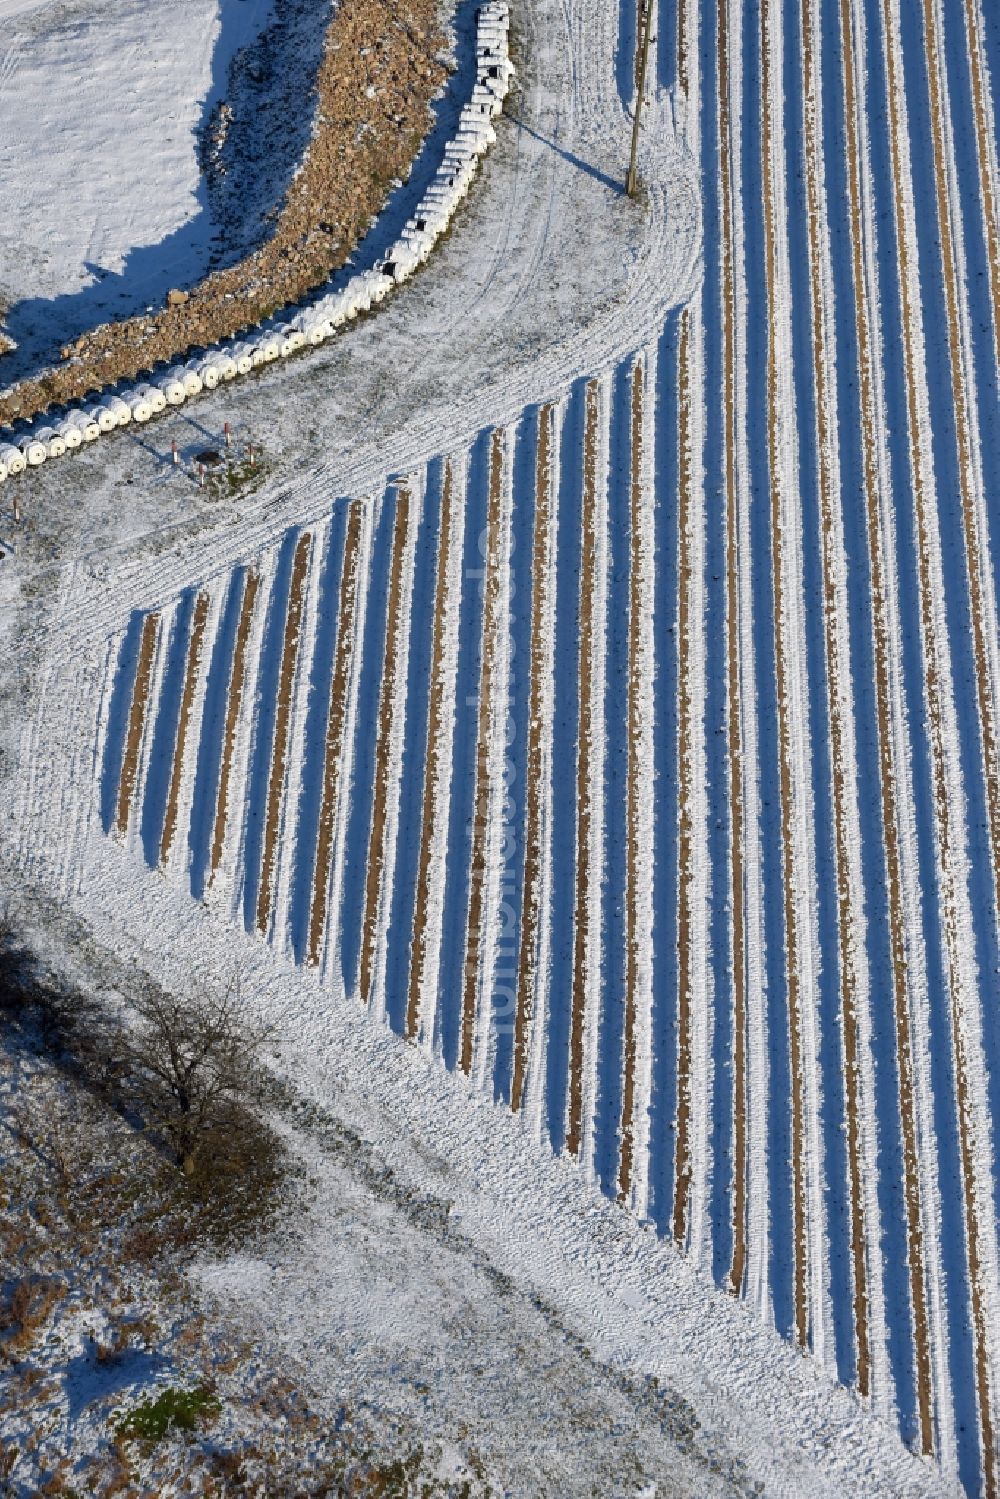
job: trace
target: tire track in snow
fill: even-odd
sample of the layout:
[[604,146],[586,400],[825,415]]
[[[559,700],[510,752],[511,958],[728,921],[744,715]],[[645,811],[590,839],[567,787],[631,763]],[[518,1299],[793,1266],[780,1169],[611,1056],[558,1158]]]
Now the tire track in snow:
[[162,867],[168,861],[176,832],[178,817],[178,805],[192,711],[201,663],[202,647],[208,618],[210,598],[208,593],[202,589],[195,602],[188,652],[166,808],[159,850],[159,860]]
[[127,833],[138,772],[140,755],[147,715],[150,681],[159,633],[160,617],[158,611],[146,615],[143,623],[136,674],[134,680],[118,794],[115,824],[122,837]]
[[358,572],[362,533],[362,502],[355,501],[350,504],[341,574],[334,663],[331,680],[324,754],[322,801],[319,814],[308,931],[307,962],[313,967],[320,963],[327,917],[337,807],[342,796],[344,739],[349,685],[355,645],[358,592]]
[[266,934],[270,926],[276,844],[287,765],[293,691],[300,641],[304,589],[312,546],[312,534],[304,531],[296,542],[285,623],[278,687],[275,724],[267,793],[260,879],[256,907],[256,927],[261,934]]

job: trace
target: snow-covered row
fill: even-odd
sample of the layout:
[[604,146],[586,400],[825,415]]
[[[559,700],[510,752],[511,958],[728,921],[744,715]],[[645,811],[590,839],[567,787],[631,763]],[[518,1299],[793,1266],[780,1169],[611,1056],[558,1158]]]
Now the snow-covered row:
[[0,430],[0,482],[46,463],[133,422],[142,425],[170,407],[179,407],[191,398],[306,348],[320,345],[356,317],[377,305],[425,263],[472,185],[480,159],[497,138],[491,121],[501,112],[514,70],[508,54],[509,12],[507,0],[486,0],[476,14],[476,82],[460,113],[456,132],[445,148],[442,163],[400,235],[374,268],[335,278],[330,291],[299,312],[279,314],[251,332],[223,342],[190,359],[114,387],[89,404],[75,405],[57,417],[45,413],[17,430]]

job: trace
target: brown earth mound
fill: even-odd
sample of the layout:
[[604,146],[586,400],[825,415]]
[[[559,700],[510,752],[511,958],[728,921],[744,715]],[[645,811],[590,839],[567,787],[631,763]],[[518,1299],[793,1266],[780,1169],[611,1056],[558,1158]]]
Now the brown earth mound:
[[317,83],[318,106],[314,133],[302,165],[290,187],[269,241],[236,265],[208,276],[183,299],[172,293],[162,311],[102,325],[77,340],[63,365],[22,381],[0,395],[0,426],[34,415],[54,403],[73,401],[116,381],[131,378],[198,345],[208,345],[254,325],[326,280],[347,258],[385,202],[391,182],[406,175],[429,124],[429,103],[447,73],[439,57],[446,40],[436,25],[436,0],[341,0],[329,28]]

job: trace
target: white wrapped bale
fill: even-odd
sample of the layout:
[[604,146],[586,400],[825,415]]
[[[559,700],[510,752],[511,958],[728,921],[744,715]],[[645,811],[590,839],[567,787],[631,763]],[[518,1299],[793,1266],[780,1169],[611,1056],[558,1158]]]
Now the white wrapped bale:
[[105,404],[114,416],[116,426],[126,426],[132,419],[132,413],[131,408],[124,399],[115,395],[107,398]]
[[45,444],[47,456],[49,458],[58,458],[65,455],[66,445],[64,440],[53,427],[43,426],[38,429],[36,433],[37,440]]
[[140,390],[134,390],[128,393],[126,400],[133,420],[138,423],[144,423],[150,420],[153,414],[152,406],[144,393]]
[[211,360],[204,360],[195,365],[195,370],[201,382],[201,388],[207,390],[213,390],[218,386],[221,376],[217,365]]
[[178,378],[182,380],[187,397],[197,396],[203,390],[203,382],[195,361],[191,361],[178,367],[175,372]]
[[253,366],[253,355],[251,350],[245,343],[238,343],[230,349],[231,356],[236,362],[238,374],[244,376],[250,373]]
[[100,426],[92,410],[84,410],[79,409],[69,412],[67,420],[72,422],[78,427],[84,443],[95,441],[100,435]]
[[168,371],[156,382],[166,401],[167,405],[174,407],[182,405],[188,396],[183,376],[184,372],[175,368]]
[[300,329],[290,324],[284,329],[281,346],[281,356],[285,358],[302,348],[306,340]]
[[56,432],[62,439],[65,446],[65,451],[75,451],[83,445],[83,436],[78,426],[69,418],[65,418],[56,424]]
[[3,462],[8,476],[13,477],[23,473],[26,467],[26,460],[22,451],[12,444],[2,444],[0,448],[0,458]]
[[108,434],[118,426],[118,419],[108,400],[106,400],[99,403],[88,412],[98,424],[101,434]]
[[47,444],[34,435],[27,435],[20,439],[19,446],[24,459],[29,467],[39,467],[45,462],[48,456]]
[[167,403],[166,396],[157,384],[152,384],[144,381],[135,388],[147,399],[153,416],[158,415],[166,409]]
[[265,362],[272,362],[281,357],[282,337],[276,331],[272,330],[262,336],[259,343]]
[[219,350],[213,356],[213,361],[219,370],[223,380],[230,381],[235,378],[239,372],[237,363],[229,350]]

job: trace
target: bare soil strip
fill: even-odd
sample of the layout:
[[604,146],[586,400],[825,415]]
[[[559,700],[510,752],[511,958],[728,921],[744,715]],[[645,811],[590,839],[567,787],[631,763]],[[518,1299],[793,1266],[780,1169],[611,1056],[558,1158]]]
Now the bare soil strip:
[[197,597],[194,608],[182,694],[168,796],[159,852],[160,865],[166,865],[176,832],[178,801],[191,713],[200,666],[202,647],[209,606],[209,594],[203,591]]
[[967,46],[969,58],[985,233],[990,269],[990,284],[993,309],[994,337],[997,360],[1000,364],[1000,216],[991,162],[990,143],[992,132],[987,110],[981,35],[977,12],[977,0],[964,0]]
[[791,1158],[793,1182],[793,1225],[794,1307],[796,1338],[801,1347],[807,1346],[809,1323],[807,1268],[802,1051],[802,1000],[800,990],[800,959],[796,899],[796,871],[793,848],[793,806],[790,729],[787,706],[786,610],[783,569],[783,504],[778,433],[778,359],[774,291],[776,276],[775,211],[772,160],[773,108],[776,96],[771,70],[769,42],[770,0],[762,0],[760,21],[762,116],[762,179],[764,208],[766,276],[769,306],[767,388],[776,690],[779,746],[779,770],[791,1081]]
[[421,993],[424,981],[430,894],[429,874],[433,848],[443,832],[439,825],[435,791],[438,781],[446,731],[445,708],[445,648],[446,602],[451,559],[454,482],[452,466],[449,461],[445,467],[442,490],[438,568],[435,590],[430,697],[428,724],[428,744],[422,797],[421,838],[413,926],[405,1032],[408,1039],[415,1039],[419,1030]]
[[851,0],[841,0],[840,11],[849,189],[852,225],[852,258],[862,415],[869,563],[871,571],[872,616],[881,795],[893,977],[900,1116],[902,1125],[908,1258],[918,1413],[922,1451],[933,1451],[933,1434],[930,1345],[913,1075],[913,1050],[910,1024],[899,827],[891,723],[891,696],[889,680],[889,631],[883,558],[885,554],[879,505],[881,485],[874,428],[875,374],[870,311],[864,265],[860,162],[857,128],[858,98],[851,25]]
[[147,615],[143,622],[135,679],[133,688],[119,788],[116,818],[116,827],[123,836],[127,831],[138,770],[138,764],[146,716],[150,680],[161,615],[155,612]]
[[859,1043],[854,900],[850,869],[847,794],[844,767],[854,745],[843,718],[843,690],[836,573],[831,555],[834,533],[834,508],[838,500],[831,456],[838,434],[830,427],[833,393],[827,386],[828,331],[822,294],[820,228],[823,212],[820,193],[819,83],[816,74],[812,0],[803,0],[801,8],[803,45],[806,175],[814,368],[817,420],[821,549],[831,745],[835,859],[840,959],[840,978],[849,1190],[850,1194],[853,1300],[858,1390],[864,1396],[870,1393],[871,1359],[869,1321],[867,1242],[863,1194],[859,1102]]
[[678,670],[679,692],[678,757],[678,907],[677,924],[678,982],[675,1171],[672,1229],[675,1241],[682,1247],[687,1241],[689,1203],[692,1179],[691,1148],[692,1093],[691,1068],[693,988],[692,880],[693,842],[692,782],[696,708],[690,688],[690,647],[692,572],[692,515],[693,495],[691,433],[692,420],[690,359],[691,315],[687,310],[682,315],[678,353],[678,426],[679,448],[678,494],[678,531],[680,554],[678,565]]
[[[957,452],[979,711],[992,852],[996,909],[1000,915],[1000,772],[986,634],[986,613],[983,596],[983,570],[976,504],[971,488],[974,469],[973,443],[959,323],[959,276],[946,173],[941,68],[933,3],[924,0],[923,11],[943,280],[945,286]],[[960,1143],[967,1224],[969,1269],[974,1331],[976,1379],[982,1441],[985,1493],[995,1497],[998,1483],[996,1445],[990,1392],[988,1317],[984,1297],[980,1218],[973,1144],[968,1123],[971,1106],[965,1018],[956,975],[951,984],[952,1019]],[[942,812],[947,820],[949,807],[942,774]],[[946,848],[951,841],[946,820],[941,835]],[[932,623],[931,599],[927,601],[928,628]]]
[[246,674],[246,655],[248,639],[260,583],[259,573],[250,570],[246,576],[236,635],[227,706],[218,792],[210,861],[210,877],[215,874],[221,862],[227,823],[229,790],[234,750],[236,727],[239,717]]
[[256,923],[259,933],[266,934],[270,920],[276,843],[284,787],[293,689],[300,642],[304,587],[312,543],[311,533],[305,532],[298,539],[294,555],[280,669],[276,716],[266,809],[261,870],[256,913]]
[[643,456],[644,365],[638,359],[631,374],[630,565],[628,652],[628,742],[626,834],[626,931],[622,1106],[618,1193],[620,1200],[626,1201],[632,1184],[635,1146],[635,1119],[636,1015],[638,979],[638,907],[639,821],[649,810],[640,806],[640,720],[642,708],[639,673],[641,626]]
[[[786,631],[782,544],[783,536],[783,510],[778,443],[778,357],[775,316],[768,316],[767,392],[776,688],[779,750],[779,770],[791,1081],[791,1142],[795,1332],[799,1346],[807,1346],[809,1319],[807,1290],[802,1049],[799,937],[795,899],[797,874],[793,853],[791,747],[787,708]],[[775,213],[771,152],[772,148],[774,92],[769,49],[770,0],[762,0],[760,21],[762,116],[762,168],[768,304],[773,313],[776,272]]]
[[591,765],[594,660],[596,648],[593,607],[593,584],[597,563],[597,541],[594,517],[596,502],[599,418],[599,385],[592,380],[586,388],[583,482],[583,534],[581,564],[580,606],[579,705],[577,780],[576,887],[574,921],[574,953],[569,1052],[569,1094],[566,1149],[572,1156],[579,1153],[582,1130],[583,1056],[588,974],[591,960],[590,937],[591,835],[592,820]]
[[394,179],[405,178],[429,123],[429,104],[446,76],[440,55],[447,42],[438,27],[433,0],[337,0],[329,26],[318,77],[315,127],[303,163],[294,177],[268,242],[236,265],[210,275],[190,292],[187,302],[89,330],[76,341],[66,362],[0,393],[0,426],[136,375],[197,346],[207,346],[261,322],[278,309],[293,304],[342,266],[384,203]]
[[539,411],[534,524],[532,547],[532,602],[529,727],[526,777],[525,856],[518,968],[511,1106],[517,1112],[522,1102],[529,1035],[536,992],[542,856],[543,701],[546,674],[550,666],[551,642],[545,639],[544,624],[548,611],[551,567],[553,478],[551,467],[554,409],[548,404]]
[[385,651],[377,729],[375,777],[366,877],[366,884],[359,972],[359,995],[363,1003],[368,1003],[379,932],[378,917],[381,900],[389,790],[389,773],[394,721],[400,710],[398,672],[401,633],[404,623],[401,608],[404,560],[411,522],[411,493],[402,485],[397,492],[387,608]]
[[[740,1295],[746,1277],[748,1172],[747,1087],[748,1022],[744,860],[745,819],[740,654],[739,567],[739,523],[736,476],[736,355],[735,332],[736,310],[730,133],[728,14],[726,0],[718,0],[718,98],[722,260],[724,421],[725,429],[727,652],[727,744],[730,802],[730,891],[733,977],[733,1249],[729,1275],[730,1289]],[[686,839],[686,862],[690,864],[691,812],[684,799],[690,779],[691,735],[691,704],[686,701],[682,743],[682,832]],[[682,538],[690,522],[690,459],[686,451],[691,439],[687,429],[682,440],[682,510],[686,518]],[[685,1002],[688,1029],[687,1062],[690,1066],[690,957],[679,969],[686,989]],[[687,369],[687,324],[682,345],[685,424],[690,423],[690,393]],[[686,620],[690,587],[690,560],[681,565],[682,601]],[[687,625],[679,627],[679,650],[687,660]],[[686,1203],[679,1221],[675,1212],[675,1229],[686,1226]],[[690,910],[686,914],[686,945],[690,944]],[[682,891],[687,882],[684,863],[680,864]]]
[[499,560],[503,467],[503,431],[496,428],[492,433],[488,487],[487,550],[484,566],[484,599],[474,814],[470,871],[470,886],[463,996],[460,1056],[460,1066],[467,1075],[472,1068],[478,980],[482,953],[484,889],[488,876],[487,852],[490,788],[490,743],[494,726],[493,697],[500,615],[501,574]]
[[342,566],[334,663],[331,681],[324,760],[323,783],[309,921],[307,960],[313,967],[320,962],[327,911],[329,883],[333,857],[335,815],[340,788],[348,688],[355,646],[355,626],[358,591],[358,562],[362,530],[362,501],[350,504]]

